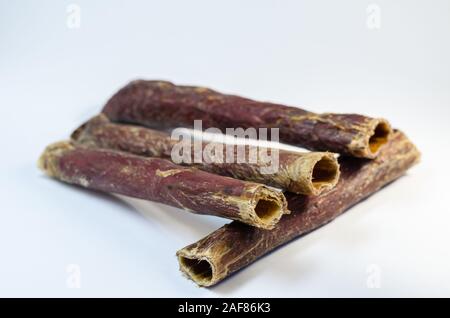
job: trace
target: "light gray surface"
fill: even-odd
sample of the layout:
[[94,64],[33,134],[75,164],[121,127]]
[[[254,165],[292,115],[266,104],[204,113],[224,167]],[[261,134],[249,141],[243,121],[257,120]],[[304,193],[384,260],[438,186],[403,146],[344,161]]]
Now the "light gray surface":
[[[72,30],[66,26],[68,1],[0,1],[0,62],[1,168],[0,277],[0,296],[219,296],[450,296],[450,281],[448,180],[450,93],[450,1],[375,1],[381,11],[380,29],[369,29],[366,23],[368,2],[362,1],[206,1],[75,1],[81,9],[81,28]],[[99,110],[109,96],[128,81],[138,77],[168,79],[178,83],[202,85],[255,98],[302,106],[315,111],[352,112],[385,117],[411,137],[423,153],[422,163],[401,179],[362,203],[331,224],[274,252],[213,289],[200,289],[180,275],[175,255],[176,250],[199,239],[224,223],[221,219],[187,214],[174,208],[132,200],[132,208],[115,199],[56,182],[45,177],[36,169],[36,160],[47,143],[66,138],[72,129]],[[73,269],[81,271],[81,288],[67,288],[74,285]]]

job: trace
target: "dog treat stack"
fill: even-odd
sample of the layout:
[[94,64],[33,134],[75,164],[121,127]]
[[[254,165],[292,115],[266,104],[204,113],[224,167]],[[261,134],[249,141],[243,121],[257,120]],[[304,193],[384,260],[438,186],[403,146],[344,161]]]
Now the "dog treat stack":
[[[200,286],[212,286],[277,247],[301,235],[309,232],[329,222],[352,206],[402,175],[420,159],[420,153],[403,133],[392,129],[388,121],[354,114],[318,114],[297,108],[224,94],[202,87],[178,86],[169,82],[137,80],[132,82],[117,92],[107,103],[100,114],[83,124],[72,133],[70,140],[55,143],[47,147],[39,160],[39,167],[48,175],[62,181],[95,190],[120,194],[171,205],[193,213],[213,215],[235,220],[194,243],[176,252],[181,271]],[[181,127],[192,128],[195,120],[202,120],[202,128],[216,128],[224,132],[229,128],[255,129],[266,128],[279,128],[279,138],[281,142],[304,147],[314,152],[293,152],[270,148],[201,142],[193,144],[174,139],[164,130]],[[267,156],[277,159],[275,170],[271,166]],[[181,148],[185,160],[179,161],[174,154],[179,154]]]

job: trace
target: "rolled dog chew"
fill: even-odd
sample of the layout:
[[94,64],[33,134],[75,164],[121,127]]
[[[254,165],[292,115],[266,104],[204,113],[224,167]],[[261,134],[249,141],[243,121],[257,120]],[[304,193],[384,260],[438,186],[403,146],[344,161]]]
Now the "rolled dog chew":
[[114,121],[138,124],[153,128],[191,127],[195,120],[202,120],[203,128],[215,127],[224,130],[228,128],[279,128],[279,137],[281,142],[292,144],[316,151],[329,151],[357,157],[370,158],[375,158],[381,148],[388,140],[392,132],[390,125],[386,120],[373,118],[355,114],[337,114],[331,113],[317,114],[297,108],[266,102],[260,102],[237,96],[223,94],[207,88],[186,86],[178,86],[166,81],[153,81],[137,80],[130,83],[116,93],[106,104],[103,111],[110,119]]
[[420,154],[413,144],[400,132],[395,132],[389,144],[381,150],[378,158],[374,160],[364,160],[347,157],[340,157],[341,177],[336,187],[327,193],[317,197],[287,194],[288,208],[292,211],[290,215],[283,217],[272,231],[264,231],[250,227],[238,222],[233,222],[222,227],[199,241],[180,250],[177,253],[181,271],[200,286],[212,286],[236,271],[244,267],[275,248],[301,235],[309,232],[331,221],[352,206],[402,175],[419,160]]
[[60,142],[48,146],[39,160],[39,167],[48,175],[65,182],[82,186],[86,188],[125,195],[138,198],[162,203],[187,210],[194,213],[214,215],[235,220],[265,229],[271,229],[279,220],[283,214],[288,213],[286,199],[282,193],[257,183],[253,183],[207,173],[194,168],[178,166],[166,160],[158,158],[146,158],[111,150],[93,149],[74,145],[69,142]]
[[[331,153],[322,152],[300,153],[272,149],[268,150],[275,159],[275,150],[278,154],[276,162],[269,162],[260,155],[261,148],[255,149],[256,157],[254,161],[249,160],[251,151],[248,145],[244,147],[244,160],[238,160],[238,149],[233,147],[233,160],[226,162],[227,145],[215,143],[222,155],[215,158],[209,155],[210,151],[204,151],[206,147],[210,147],[214,144],[203,143],[200,148],[200,155],[205,154],[207,160],[196,163],[194,159],[195,149],[194,145],[185,148],[190,152],[189,161],[179,164],[193,166],[204,171],[248,181],[262,183],[296,193],[311,195],[317,195],[335,186],[339,178],[339,165],[335,156]],[[124,151],[143,156],[158,157],[172,160],[171,151],[180,141],[173,140],[168,133],[139,126],[113,123],[104,115],[100,115],[93,118],[75,130],[72,136],[72,140],[83,145]],[[276,166],[276,170],[270,171],[271,165]]]

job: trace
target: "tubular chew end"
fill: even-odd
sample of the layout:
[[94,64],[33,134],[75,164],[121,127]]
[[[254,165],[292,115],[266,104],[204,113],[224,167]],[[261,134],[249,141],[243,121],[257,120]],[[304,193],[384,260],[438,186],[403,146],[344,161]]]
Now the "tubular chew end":
[[245,210],[241,212],[241,215],[248,215],[249,222],[248,223],[254,226],[269,230],[273,228],[284,214],[288,214],[290,213],[287,207],[287,202],[285,197],[282,192],[272,190],[264,186],[258,185],[260,188],[255,197],[255,198],[250,206],[250,210],[247,214]]
[[336,158],[333,154],[329,153],[324,153],[314,165],[310,174],[310,178],[312,187],[311,192],[312,195],[317,195],[334,187],[337,183],[340,175],[339,164]]
[[324,152],[311,152],[309,153],[300,154],[296,156],[292,156],[293,160],[289,164],[285,165],[280,174],[280,183],[283,181],[288,183],[285,187],[291,192],[299,194],[312,195],[318,195],[333,188],[338,182],[340,175],[340,168],[337,158],[334,153]]
[[221,279],[217,278],[213,264],[209,261],[207,257],[199,258],[194,255],[186,255],[181,251],[177,253],[180,269],[180,270],[187,278],[191,279],[195,282],[200,286],[205,287],[212,286]]
[[63,154],[67,151],[73,149],[74,147],[70,141],[60,141],[51,144],[47,146],[42,154],[38,160],[38,168],[51,177],[58,177],[59,173],[56,165],[57,163],[55,159]]
[[377,155],[380,148],[387,143],[392,133],[392,129],[388,122],[382,119],[377,119],[374,123],[372,130],[372,132],[369,136],[368,145],[369,151],[371,156],[375,157]]
[[357,157],[367,158],[372,159],[376,158],[380,150],[384,145],[388,143],[393,133],[393,131],[388,121],[383,119],[371,119],[369,124],[366,126],[368,127],[367,131],[361,132],[361,138],[357,139],[356,138],[349,148],[353,149],[353,154]]

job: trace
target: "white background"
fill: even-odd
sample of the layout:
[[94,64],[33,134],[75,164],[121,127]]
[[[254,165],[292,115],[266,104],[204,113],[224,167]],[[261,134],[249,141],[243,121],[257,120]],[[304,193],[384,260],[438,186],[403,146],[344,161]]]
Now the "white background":
[[[67,28],[67,1],[0,1],[0,150],[1,197],[0,246],[0,296],[184,296],[201,297],[262,296],[450,296],[450,215],[448,187],[450,76],[450,1],[375,1],[381,10],[381,29],[370,29],[366,25],[368,1],[260,1],[74,1],[81,7],[81,24],[79,29]],[[226,222],[218,218],[192,215],[170,207],[134,200],[126,204],[115,198],[63,184],[45,177],[36,167],[38,156],[48,143],[67,138],[73,128],[100,110],[105,101],[120,87],[135,78],[166,79],[177,83],[201,85],[254,98],[301,106],[314,111],[353,112],[388,118],[394,126],[403,129],[423,152],[422,162],[401,179],[352,209],[332,223],[279,249],[211,289],[199,288],[179,274],[175,251],[211,232]],[[81,289],[68,288],[68,264],[76,264],[81,269]],[[380,288],[368,288],[372,269],[379,270]]]

